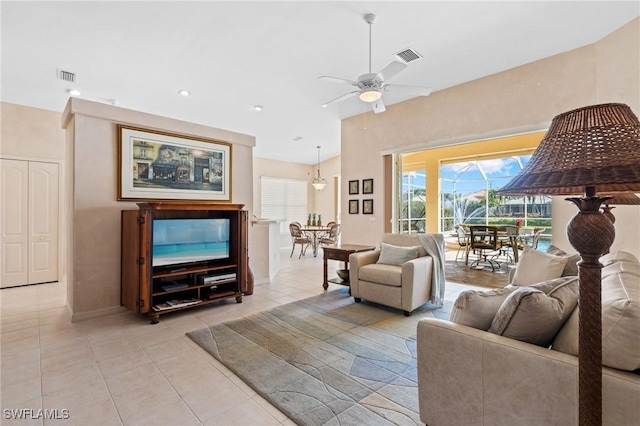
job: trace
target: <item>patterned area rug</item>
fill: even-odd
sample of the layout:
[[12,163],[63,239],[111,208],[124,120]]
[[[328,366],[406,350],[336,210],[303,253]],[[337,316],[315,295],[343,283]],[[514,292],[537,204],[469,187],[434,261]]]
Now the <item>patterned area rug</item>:
[[354,303],[347,289],[339,289],[240,319],[189,332],[188,336],[231,370],[261,395],[297,423],[303,425],[407,425],[420,424],[417,397],[416,356],[416,323],[421,317],[437,315],[438,309],[431,311],[426,307],[419,309],[410,317],[405,317],[401,311],[365,303]]

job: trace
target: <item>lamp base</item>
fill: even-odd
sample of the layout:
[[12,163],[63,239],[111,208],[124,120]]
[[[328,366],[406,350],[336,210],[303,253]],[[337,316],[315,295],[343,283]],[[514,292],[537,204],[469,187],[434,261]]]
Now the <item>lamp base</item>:
[[603,265],[598,261],[602,254],[608,252],[615,238],[615,229],[613,223],[599,210],[602,203],[609,198],[592,197],[570,198],[580,209],[567,226],[567,235],[571,244],[581,256],[581,260],[578,264],[579,274],[579,363],[578,367],[579,379],[579,425],[584,426],[589,425],[598,426],[602,425],[602,345],[601,272]]

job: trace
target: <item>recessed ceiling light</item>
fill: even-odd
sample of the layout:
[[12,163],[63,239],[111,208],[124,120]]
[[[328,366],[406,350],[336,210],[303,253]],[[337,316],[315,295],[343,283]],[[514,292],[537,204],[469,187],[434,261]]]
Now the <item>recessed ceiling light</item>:
[[255,111],[261,111],[263,110],[263,106],[261,105],[254,105],[253,108]]
[[81,92],[77,89],[66,89],[66,92],[73,96],[80,96],[81,94]]
[[182,89],[178,91],[179,94],[183,96],[185,96],[185,97],[190,95],[190,92],[189,91],[185,89]]
[[300,136],[298,136],[294,138],[293,141],[298,142],[302,140],[304,138]]

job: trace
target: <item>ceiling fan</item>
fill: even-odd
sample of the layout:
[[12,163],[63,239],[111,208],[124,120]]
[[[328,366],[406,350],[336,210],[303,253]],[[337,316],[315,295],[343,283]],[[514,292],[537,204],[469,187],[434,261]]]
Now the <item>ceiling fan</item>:
[[346,83],[358,89],[330,101],[321,106],[326,107],[331,104],[343,101],[357,95],[364,102],[371,103],[374,113],[380,113],[385,111],[386,109],[382,99],[382,93],[396,88],[401,89],[407,94],[412,97],[417,96],[428,96],[431,92],[431,88],[418,86],[412,86],[392,84],[386,82],[408,66],[398,61],[393,61],[378,73],[372,73],[371,68],[371,30],[376,18],[376,14],[367,14],[363,17],[369,26],[369,72],[358,77],[357,81],[335,77],[327,76],[320,76],[319,79],[341,83]]

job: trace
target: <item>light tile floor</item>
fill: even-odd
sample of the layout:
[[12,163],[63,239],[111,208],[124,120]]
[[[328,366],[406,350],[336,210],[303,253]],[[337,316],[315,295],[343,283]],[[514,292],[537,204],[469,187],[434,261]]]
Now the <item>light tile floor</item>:
[[[186,337],[186,332],[322,293],[322,251],[316,259],[309,254],[298,260],[297,251],[291,259],[288,250],[281,253],[281,270],[270,283],[256,285],[253,295],[245,297],[240,305],[233,299],[209,306],[161,316],[159,324],[151,325],[146,317],[127,312],[71,323],[66,312],[66,285],[58,283],[4,289],[0,290],[1,322],[1,420],[3,425],[187,425],[291,425],[295,424],[260,396],[230,371]],[[445,307],[432,312],[437,317],[448,318],[452,300],[467,286],[448,283]],[[330,261],[330,275],[342,265],[335,261]],[[330,283],[329,291],[346,287]],[[58,419],[43,418],[50,415]],[[37,410],[48,410],[43,414]]]

